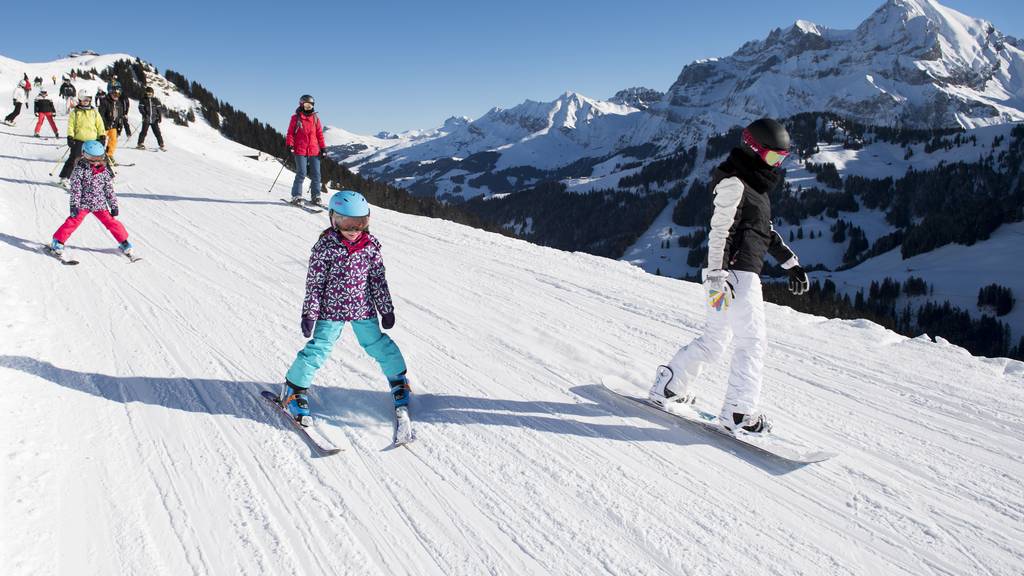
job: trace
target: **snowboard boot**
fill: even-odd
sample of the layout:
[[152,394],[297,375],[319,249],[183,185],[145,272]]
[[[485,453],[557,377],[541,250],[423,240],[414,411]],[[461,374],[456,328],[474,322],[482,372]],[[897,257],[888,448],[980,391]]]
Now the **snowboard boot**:
[[55,239],[52,239],[51,243],[48,248],[55,254],[59,256],[63,253],[64,249],[64,245]]
[[119,244],[119,247],[124,255],[131,256],[133,248],[132,244],[127,240]]
[[749,414],[745,414],[737,412],[733,412],[731,407],[726,407],[719,416],[719,421],[722,426],[734,434],[741,432],[750,434],[761,435],[770,433],[772,429],[772,422],[767,416],[761,413]]
[[310,413],[307,393],[308,389],[299,387],[286,380],[285,385],[285,394],[288,394],[281,401],[295,420],[303,426],[307,427],[312,424],[312,418]]
[[681,387],[679,380],[674,378],[674,372],[669,366],[662,365],[657,368],[656,380],[649,391],[649,399],[653,402],[663,407],[667,407],[673,404],[686,405],[691,405],[695,403],[696,396],[684,388],[681,390],[676,390],[677,387]]

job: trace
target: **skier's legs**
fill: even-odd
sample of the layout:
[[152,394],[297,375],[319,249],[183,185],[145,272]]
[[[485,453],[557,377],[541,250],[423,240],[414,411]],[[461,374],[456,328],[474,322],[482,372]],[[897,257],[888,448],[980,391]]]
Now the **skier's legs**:
[[14,105],[14,110],[10,114],[5,117],[5,122],[12,122],[20,113],[21,105],[20,101],[15,100],[13,103]]
[[[55,137],[59,137],[59,132],[52,113],[45,113],[43,114],[48,121],[50,126],[54,133]],[[39,129],[37,126],[36,133]]]
[[85,210],[80,210],[77,216],[69,216],[61,226],[56,231],[52,237],[61,244],[65,244],[69,238],[80,225],[83,221],[89,212]]
[[107,139],[106,146],[106,152],[107,156],[113,158],[117,148],[117,130],[112,128],[107,130],[106,135]]
[[[142,146],[147,136],[149,129],[150,124],[146,122],[143,122],[141,128],[137,142],[137,146]],[[156,133],[156,130],[153,131]]]
[[337,340],[340,336],[345,322],[339,321],[318,320],[315,325],[312,337],[299,353],[286,374],[286,379],[297,387],[304,388],[309,387],[316,372],[326,361]]
[[406,369],[404,358],[396,343],[387,335],[382,332],[378,323],[378,319],[375,317],[370,319],[353,321],[352,325],[358,342],[368,354],[376,360],[389,381],[397,379]]
[[671,387],[677,393],[683,393],[690,390],[699,377],[705,363],[717,361],[722,356],[732,337],[732,331],[730,323],[730,317],[734,312],[731,307],[713,308],[709,305],[707,309],[707,315],[705,327],[702,334],[685,346],[679,349],[672,359],[668,362],[668,366],[672,369],[674,378]]
[[45,114],[39,114],[37,120],[34,130],[34,134],[38,134],[43,123],[44,122]]
[[311,183],[310,188],[312,198],[319,198],[321,193],[321,183],[320,160],[319,156],[310,156],[308,160]]
[[762,288],[759,276],[751,272],[736,272],[735,295],[731,308],[733,312],[730,318],[730,324],[735,336],[735,346],[723,411],[727,408],[742,414],[751,414],[757,411],[762,384],[763,365],[767,347],[766,331]]
[[160,127],[159,123],[154,123],[151,125],[154,134],[157,140],[158,144],[161,148],[164,147],[164,141],[161,134]]
[[125,242],[128,238],[128,234],[123,224],[119,221],[106,210],[101,210],[92,212],[96,217],[112,235],[119,244]]
[[295,155],[296,175],[294,180],[291,194],[292,198],[297,198],[302,196],[302,186],[306,176],[307,170],[307,156]]
[[81,156],[83,146],[85,142],[78,140],[73,140],[67,159],[59,175],[61,179],[69,178],[75,164]]

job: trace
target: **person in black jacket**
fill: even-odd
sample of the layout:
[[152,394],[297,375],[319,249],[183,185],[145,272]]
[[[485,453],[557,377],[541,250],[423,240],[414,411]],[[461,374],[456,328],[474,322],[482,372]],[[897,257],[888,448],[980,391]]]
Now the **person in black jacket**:
[[160,150],[166,150],[159,125],[162,119],[161,112],[161,104],[159,100],[154,97],[154,89],[151,87],[146,87],[146,96],[139,103],[139,110],[142,117],[142,125],[136,148],[141,149],[145,149],[144,142],[147,136],[149,129],[152,128],[153,132],[156,137]]
[[78,104],[75,100],[76,94],[76,90],[73,84],[65,77],[59,89],[59,94],[65,105],[65,109],[66,113],[70,114],[70,111]]
[[53,117],[56,111],[53,103],[49,98],[46,90],[42,90],[34,101],[33,110],[38,119],[34,131],[34,136],[39,137],[41,128],[44,120],[48,120],[55,137],[59,137],[58,129]]
[[116,164],[114,157],[117,147],[117,139],[122,129],[127,129],[129,138],[131,134],[128,125],[127,115],[129,108],[128,98],[122,98],[119,90],[114,90],[101,100],[98,109],[106,128],[106,137],[107,155],[111,163]]
[[707,322],[703,334],[678,351],[667,364],[658,367],[655,383],[648,394],[651,400],[663,406],[694,402],[693,384],[697,382],[704,364],[719,360],[731,339],[736,341],[725,400],[718,422],[733,433],[766,433],[771,431],[771,420],[758,409],[767,341],[760,275],[766,253],[770,253],[789,274],[789,290],[798,295],[808,291],[808,278],[797,257],[773,228],[769,194],[782,183],[783,177],[779,167],[788,155],[790,140],[787,130],[774,119],[764,118],[751,123],[742,133],[741,145],[733,149],[726,160],[713,171],[711,185],[714,192],[714,208],[710,224],[707,267],[704,271],[704,291],[709,305]]

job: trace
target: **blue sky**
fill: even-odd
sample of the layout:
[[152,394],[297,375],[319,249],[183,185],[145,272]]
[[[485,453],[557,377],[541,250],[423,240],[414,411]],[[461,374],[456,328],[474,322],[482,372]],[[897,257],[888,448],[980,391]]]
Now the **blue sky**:
[[[684,65],[698,58],[729,55],[745,41],[762,38],[772,29],[803,19],[834,28],[854,28],[885,0],[794,0],[770,2],[743,0],[654,0],[639,4],[598,0],[571,2],[521,0],[517,2],[458,1],[278,2],[176,2],[46,3],[45,15],[31,2],[7,3],[0,54],[24,61],[49,60],[78,49],[131,53],[164,68],[172,68],[205,85],[222,99],[272,125],[284,128],[300,94],[314,94],[323,121],[362,134],[438,126],[451,115],[478,117],[494,106],[511,107],[526,99],[551,100],[568,89],[601,99],[633,85],[666,90]],[[1006,34],[1024,38],[1024,2],[1013,0],[941,0],[944,5],[991,21]]]

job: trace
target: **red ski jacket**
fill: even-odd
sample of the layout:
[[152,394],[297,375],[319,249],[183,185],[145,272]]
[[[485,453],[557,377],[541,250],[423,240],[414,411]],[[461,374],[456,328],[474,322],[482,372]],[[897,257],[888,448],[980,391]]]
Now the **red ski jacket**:
[[294,154],[300,156],[318,156],[325,147],[322,125],[315,112],[307,116],[300,113],[293,114],[288,129],[286,140],[286,146],[294,148]]

